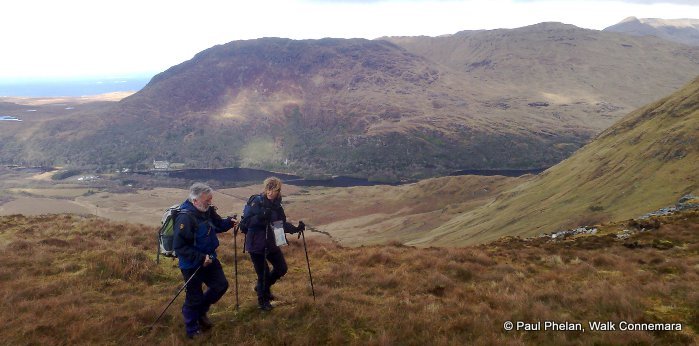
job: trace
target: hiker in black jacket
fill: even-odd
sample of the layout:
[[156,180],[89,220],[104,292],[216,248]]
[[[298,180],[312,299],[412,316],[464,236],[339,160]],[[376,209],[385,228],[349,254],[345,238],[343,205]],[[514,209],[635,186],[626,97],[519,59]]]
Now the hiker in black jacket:
[[[259,308],[265,311],[269,311],[273,308],[270,301],[274,299],[270,288],[277,280],[285,275],[287,271],[287,265],[282,252],[275,240],[273,225],[283,226],[284,233],[297,233],[305,230],[304,222],[300,221],[298,227],[287,222],[285,213],[281,203],[282,199],[281,194],[282,181],[275,177],[270,177],[263,182],[264,190],[260,195],[252,195],[243,213],[243,219],[241,223],[241,229],[246,235],[245,246],[250,254],[258,279],[255,289],[257,293]],[[274,269],[270,272],[267,262],[271,263]]]
[[[216,252],[219,242],[216,234],[227,231],[236,225],[235,220],[228,218],[224,219],[216,213],[216,208],[212,205],[213,191],[209,186],[201,183],[196,183],[191,186],[189,199],[182,204],[174,225],[174,232],[173,247],[178,258],[181,271],[185,281],[191,278],[186,288],[186,297],[182,309],[187,336],[192,338],[204,330],[210,329],[213,325],[206,315],[210,306],[218,301],[227,290],[228,286],[221,264],[217,257]],[[202,284],[206,284],[207,289],[204,293],[202,289]]]

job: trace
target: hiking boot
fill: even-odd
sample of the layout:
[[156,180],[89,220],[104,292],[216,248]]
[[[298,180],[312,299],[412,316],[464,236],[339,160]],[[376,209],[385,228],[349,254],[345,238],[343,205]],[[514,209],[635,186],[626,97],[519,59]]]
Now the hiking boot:
[[196,331],[192,333],[188,333],[187,336],[190,339],[200,339],[202,337],[202,333],[201,330],[196,330]]
[[204,315],[200,317],[198,321],[200,326],[203,331],[206,331],[212,328],[214,325],[206,315]]
[[259,309],[263,311],[270,311],[274,308],[273,307],[269,301],[265,301],[259,304]]
[[[276,297],[270,292],[266,293],[264,298],[266,298],[271,301],[275,301],[276,299]],[[258,290],[258,289],[255,285],[254,290],[257,294]]]

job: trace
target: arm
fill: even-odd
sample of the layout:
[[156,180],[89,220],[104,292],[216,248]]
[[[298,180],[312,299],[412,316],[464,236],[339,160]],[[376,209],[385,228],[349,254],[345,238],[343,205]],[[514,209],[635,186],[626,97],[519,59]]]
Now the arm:
[[217,212],[215,207],[210,207],[209,212],[209,216],[211,221],[215,228],[216,233],[220,233],[225,232],[232,228],[234,225],[233,221],[229,218],[223,219]]
[[203,263],[207,255],[198,251],[194,246],[194,242],[197,228],[197,224],[193,217],[182,213],[177,218],[174,227],[174,232],[173,247],[177,256],[184,258],[193,263]]
[[282,217],[283,223],[284,232],[292,234],[301,232],[305,230],[305,224],[301,221],[299,221],[299,226],[295,226],[292,224],[286,221],[286,217],[283,208],[280,208],[280,212]]

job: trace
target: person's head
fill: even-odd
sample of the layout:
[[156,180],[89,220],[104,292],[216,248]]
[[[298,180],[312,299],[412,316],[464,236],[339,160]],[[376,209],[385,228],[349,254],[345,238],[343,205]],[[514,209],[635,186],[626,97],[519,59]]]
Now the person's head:
[[265,179],[263,183],[264,189],[264,193],[268,200],[273,200],[278,199],[281,193],[282,184],[281,180],[275,177],[270,177]]
[[212,188],[205,184],[201,183],[195,183],[190,187],[189,200],[199,211],[206,212],[212,203],[213,196],[213,192]]

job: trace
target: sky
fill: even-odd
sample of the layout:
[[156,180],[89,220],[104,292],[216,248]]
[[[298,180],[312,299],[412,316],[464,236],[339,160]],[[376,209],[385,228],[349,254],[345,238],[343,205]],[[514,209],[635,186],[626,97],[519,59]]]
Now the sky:
[[699,18],[699,0],[359,0],[244,0],[100,0],[3,0],[0,15],[0,81],[54,78],[101,77],[125,77],[137,75],[152,75],[191,58],[197,53],[212,46],[232,41],[265,37],[282,37],[296,39],[314,39],[326,37],[371,39],[383,36],[436,36],[466,30],[513,28],[549,21],[555,21],[598,30],[613,25],[630,16],[641,18]]

